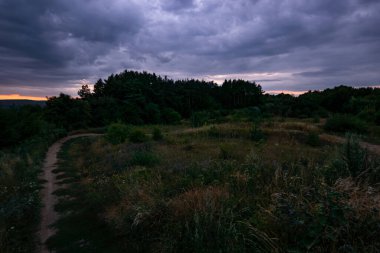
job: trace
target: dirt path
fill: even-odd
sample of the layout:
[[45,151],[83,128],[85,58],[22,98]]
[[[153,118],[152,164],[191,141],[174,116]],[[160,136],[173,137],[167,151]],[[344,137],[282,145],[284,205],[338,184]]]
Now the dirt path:
[[[321,140],[327,141],[329,142],[342,144],[345,143],[346,139],[346,138],[334,135],[326,134],[321,134],[320,137]],[[380,155],[380,145],[372,144],[367,142],[361,141],[359,143],[362,148],[366,149],[371,153],[376,155]]]
[[48,238],[56,232],[49,226],[57,221],[58,216],[54,209],[54,207],[57,201],[56,196],[52,193],[61,187],[57,182],[56,176],[52,171],[57,168],[57,164],[58,160],[57,156],[63,144],[67,141],[75,138],[82,137],[98,136],[101,134],[86,133],[88,134],[79,134],[66,137],[54,143],[49,149],[46,155],[43,167],[43,171],[41,177],[45,182],[44,188],[41,190],[41,194],[43,206],[41,209],[41,224],[39,233],[40,243],[39,252],[44,253],[50,252],[44,244]]
[[[329,134],[324,133],[319,135],[320,139],[327,142],[332,143],[341,144],[345,143],[346,139],[346,138],[340,136]],[[190,128],[172,131],[168,133],[170,134],[187,134],[200,132],[205,131],[211,126],[202,126],[204,127],[194,128]],[[362,148],[366,149],[371,153],[380,156],[380,145],[372,144],[367,142],[361,141],[359,143]],[[293,130],[294,132],[301,132],[303,131]],[[286,130],[287,132],[291,132],[292,130]],[[280,129],[281,132],[285,131],[283,130],[285,129]]]

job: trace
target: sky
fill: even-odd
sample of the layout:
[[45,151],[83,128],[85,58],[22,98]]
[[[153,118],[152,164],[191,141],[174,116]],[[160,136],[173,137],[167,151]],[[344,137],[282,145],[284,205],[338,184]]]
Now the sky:
[[61,91],[74,96],[82,84],[91,84],[100,78],[105,78],[112,73],[118,73],[126,69],[130,70],[154,72],[174,79],[195,78],[214,81],[220,83],[225,79],[240,78],[260,83],[266,91],[289,91],[298,92],[331,87],[344,84],[357,87],[380,85],[380,0],[144,0],[32,0],[0,0],[0,95],[39,97],[58,95]]

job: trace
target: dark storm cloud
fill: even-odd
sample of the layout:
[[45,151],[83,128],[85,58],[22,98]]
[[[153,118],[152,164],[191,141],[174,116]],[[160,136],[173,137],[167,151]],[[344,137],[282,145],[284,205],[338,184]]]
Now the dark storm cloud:
[[242,78],[259,81],[268,89],[293,89],[300,90],[317,89],[340,84],[357,85],[372,85],[380,83],[378,71],[380,67],[380,15],[380,3],[376,0],[320,0],[312,1],[296,0],[290,1],[268,0],[154,0],[112,0],[108,1],[96,0],[81,1],[65,0],[0,0],[0,93],[28,89],[36,93],[43,87],[55,92],[61,88],[77,88],[82,79],[93,80],[125,69],[148,70],[178,78],[196,77],[220,81],[224,78]]
[[170,11],[176,11],[185,9],[189,8],[194,7],[194,0],[166,0],[168,1],[164,1],[162,5],[163,9]]
[[137,33],[142,26],[143,15],[135,4],[125,5],[117,3],[108,3],[98,0],[92,0],[84,2],[74,1],[56,1],[34,0],[33,2],[25,0],[0,0],[0,65],[2,69],[0,73],[0,91],[11,86],[36,86],[43,87],[66,86],[70,83],[73,84],[77,80],[90,76],[93,72],[92,65],[96,66],[96,60],[100,57],[107,55],[130,37]]

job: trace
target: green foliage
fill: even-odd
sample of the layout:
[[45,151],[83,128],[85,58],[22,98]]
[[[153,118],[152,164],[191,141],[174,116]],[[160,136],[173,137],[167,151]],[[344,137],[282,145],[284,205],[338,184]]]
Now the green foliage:
[[162,140],[164,137],[160,129],[161,128],[157,128],[157,127],[153,129],[152,138],[153,140],[158,141]]
[[137,166],[135,165],[148,167],[153,167],[159,164],[160,160],[159,157],[150,151],[138,151],[134,153],[130,162],[132,165]]
[[313,147],[317,147],[321,145],[321,140],[320,142],[319,134],[317,132],[313,131],[312,131],[308,133],[306,143],[311,146]]
[[181,119],[181,115],[177,112],[171,108],[164,108],[161,114],[163,122],[167,124],[178,124]]
[[[327,166],[323,170],[324,175],[328,183],[333,184],[340,178],[344,178],[350,176],[355,178],[365,171],[370,172],[371,165],[373,166],[369,160],[367,151],[360,146],[360,142],[358,137],[353,134],[346,134],[346,140],[339,153],[339,157],[335,159]],[[376,170],[375,173],[371,175],[371,178],[376,177]]]
[[221,137],[222,136],[220,130],[215,126],[211,126],[207,131],[207,133],[208,137],[217,138]]
[[148,103],[145,107],[145,122],[152,123],[160,123],[161,121],[161,113],[158,105],[154,103]]
[[278,220],[274,226],[285,234],[292,235],[284,237],[288,246],[288,250],[292,252],[301,252],[314,251],[319,252],[324,245],[334,245],[341,246],[336,242],[345,238],[344,232],[338,231],[346,226],[348,222],[347,218],[350,213],[350,209],[344,202],[345,200],[343,195],[331,189],[324,191],[315,188],[309,193],[308,200],[313,202],[309,205],[306,200],[302,199],[297,200],[291,193],[285,193],[276,195],[273,201],[274,208],[273,213]]
[[322,168],[322,172],[325,178],[326,182],[330,185],[334,185],[339,178],[345,178],[350,176],[350,172],[347,168],[346,164],[342,158],[343,157],[339,157],[329,163],[331,164],[329,164]]
[[320,123],[320,117],[318,116],[314,116],[313,119],[313,123]]
[[367,165],[369,164],[367,159],[368,159],[367,153],[360,145],[359,140],[357,136],[351,134],[347,134],[346,137],[346,141],[343,148],[342,154],[342,158],[345,163],[347,168],[350,173],[351,176],[354,177],[358,176],[361,172],[367,169]]
[[247,108],[249,112],[248,114],[249,114],[250,121],[253,122],[257,123],[261,121],[262,115],[261,111],[259,107],[249,107],[251,108]]
[[67,95],[61,93],[58,97],[50,97],[46,103],[45,114],[46,119],[51,122],[60,127],[64,128],[68,130],[72,130],[82,128],[86,128],[90,124],[91,118],[91,111],[89,103],[87,101],[79,99],[74,99]]
[[147,135],[142,131],[138,129],[136,129],[132,131],[129,136],[129,140],[134,143],[142,143],[147,141],[148,139]]
[[201,112],[197,112],[193,113],[190,120],[191,120],[191,123],[192,127],[199,127],[204,125],[207,124],[208,120],[209,120],[210,116],[208,112],[203,111]]
[[142,125],[144,122],[143,118],[144,116],[143,106],[141,101],[141,98],[137,98],[136,101],[130,101],[124,102],[124,104],[122,108],[123,114],[123,116],[122,121],[123,121],[129,124],[138,125]]
[[106,135],[106,139],[111,143],[114,144],[118,144],[122,143],[130,136],[131,130],[127,125],[120,123],[113,123],[107,127]]
[[238,159],[240,157],[237,152],[236,147],[226,144],[222,144],[224,145],[220,145],[219,150],[220,148],[219,154],[219,158],[223,160],[229,160]]
[[250,132],[250,137],[252,141],[258,142],[264,140],[265,140],[265,135],[261,130],[258,125],[258,124],[255,123]]
[[340,86],[330,89],[326,89],[322,91],[309,91],[297,97],[285,94],[281,94],[274,96],[265,96],[265,103],[270,105],[270,107],[265,106],[263,107],[266,113],[270,113],[281,116],[302,118],[309,117],[327,117],[329,112],[336,113],[343,113],[351,115],[356,115],[366,122],[373,123],[374,121],[373,115],[380,110],[380,103],[377,102],[380,95],[380,89],[366,88],[356,88],[344,86]]
[[[213,82],[209,82],[191,79],[192,80],[173,80],[145,72],[138,72],[125,70],[124,72],[110,75],[105,81],[101,79],[96,82],[92,93],[89,91],[88,86],[83,86],[78,94],[91,105],[92,123],[98,126],[102,124],[103,118],[96,116],[100,113],[112,117],[111,121],[121,120],[132,124],[153,123],[158,123],[175,124],[183,117],[189,118],[194,112],[215,110],[222,109],[233,109],[260,105],[262,98],[262,91],[261,86],[253,82],[238,80],[226,80],[221,87]],[[106,100],[114,100],[117,105],[115,109],[114,104],[105,104],[105,107],[99,107],[99,102]],[[194,124],[201,123],[202,119]]]
[[335,115],[327,120],[324,126],[325,130],[329,131],[338,132],[349,132],[362,133],[366,133],[368,130],[366,123],[355,117],[346,115]]
[[37,106],[22,106],[24,107],[4,109],[0,108],[0,124],[1,128],[0,133],[0,148],[10,147],[19,144],[23,141],[39,134],[47,127],[55,128],[54,125],[47,126],[47,123],[43,119],[43,112],[41,107]]
[[88,85],[86,83],[84,86],[83,84],[81,88],[78,92],[78,95],[82,98],[87,99],[91,97],[92,96],[91,91]]

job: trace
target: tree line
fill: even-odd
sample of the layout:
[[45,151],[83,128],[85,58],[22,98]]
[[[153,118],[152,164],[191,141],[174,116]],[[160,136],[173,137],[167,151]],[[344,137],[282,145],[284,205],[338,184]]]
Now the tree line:
[[203,112],[210,114],[226,115],[232,111],[250,107],[260,112],[264,116],[297,117],[301,118],[314,117],[327,117],[333,114],[348,114],[371,124],[380,125],[380,89],[374,88],[356,88],[345,86],[340,86],[319,91],[310,91],[297,97],[286,94],[273,95],[267,94],[263,91],[261,86],[253,82],[242,80],[225,80],[221,86],[209,81],[191,79],[181,80],[174,80],[145,72],[127,71],[117,74],[113,74],[105,79],[99,79],[92,90],[84,84],[78,92],[79,98],[74,98],[66,94],[50,97],[43,108],[36,106],[25,106],[6,109],[0,109],[0,147],[7,147],[15,145],[52,127],[68,131],[83,128],[105,126],[114,122],[120,122],[128,124],[176,124],[183,118],[189,118],[196,113]]
[[[241,80],[227,80],[220,86],[213,82],[191,79],[177,81],[145,72],[125,71],[119,74],[112,74],[106,80],[99,79],[95,84],[92,92],[86,84],[77,92],[81,99],[71,99],[62,93],[59,97],[52,97],[47,102],[47,109],[49,113],[49,118],[54,122],[59,122],[62,126],[71,128],[73,124],[101,126],[117,121],[133,124],[160,123],[168,124],[177,122],[182,118],[189,118],[194,112],[206,110],[228,110],[260,105],[262,103],[263,93],[261,86],[253,82]],[[83,112],[80,116],[75,112],[79,110]],[[68,112],[66,118],[63,112]],[[81,117],[80,121],[75,117]]]

